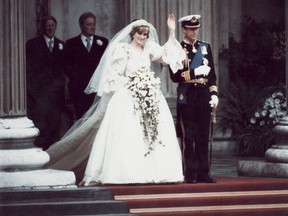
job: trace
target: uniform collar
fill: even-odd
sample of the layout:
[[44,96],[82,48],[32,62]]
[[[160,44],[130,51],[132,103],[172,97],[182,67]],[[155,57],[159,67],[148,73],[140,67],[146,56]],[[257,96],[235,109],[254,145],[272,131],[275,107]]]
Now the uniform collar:
[[184,37],[183,41],[184,43],[190,45],[194,46],[198,41],[197,38],[194,43],[192,43],[186,39]]

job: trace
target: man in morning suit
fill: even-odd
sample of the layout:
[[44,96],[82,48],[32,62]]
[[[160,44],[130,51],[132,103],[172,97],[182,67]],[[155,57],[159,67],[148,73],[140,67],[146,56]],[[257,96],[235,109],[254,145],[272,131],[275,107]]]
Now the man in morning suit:
[[49,15],[48,17],[44,18],[41,25],[43,33],[41,35],[27,41],[26,46],[26,57],[27,101],[27,115],[34,123],[39,130],[40,134],[35,141],[35,146],[42,147],[44,151],[49,148],[50,145],[60,139],[61,114],[65,101],[65,97],[64,52],[64,42],[54,36],[57,26],[57,22],[55,18]]
[[108,44],[108,40],[106,38],[95,35],[96,25],[96,17],[92,12],[87,12],[82,14],[79,18],[79,23],[81,31],[81,34],[77,36],[66,41],[65,57],[67,66],[67,74],[69,78],[69,89],[70,97],[72,101],[74,107],[75,113],[77,119],[81,118],[84,113],[89,109],[93,102],[95,94],[85,94],[84,91],[100,61],[101,58]]
[[200,24],[199,20],[201,16],[199,15],[190,15],[179,19],[184,38],[181,44],[186,55],[186,60],[183,61],[184,68],[174,73],[170,69],[170,76],[173,82],[178,82],[177,93],[177,135],[183,139],[181,139],[185,181],[188,183],[195,183],[199,182],[210,183],[214,183],[217,181],[210,177],[210,169],[208,152],[209,150],[209,141],[210,123],[212,110],[215,110],[218,104],[217,88],[216,83],[216,76],[210,44],[204,42],[197,39],[199,32]]

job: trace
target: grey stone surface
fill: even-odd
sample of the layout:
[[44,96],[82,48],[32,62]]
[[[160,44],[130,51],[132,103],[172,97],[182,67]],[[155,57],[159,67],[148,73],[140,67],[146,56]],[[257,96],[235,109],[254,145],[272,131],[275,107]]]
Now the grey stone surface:
[[6,150],[1,150],[0,148],[0,170],[4,170],[15,169],[13,170],[22,169],[31,169],[40,168],[45,164],[49,162],[49,156],[47,152],[41,150],[43,149],[39,148],[35,148],[37,147],[33,148],[26,149],[22,149],[14,150],[16,149]]
[[62,186],[75,185],[76,179],[74,173],[71,171],[64,171],[48,169],[45,169],[41,170],[33,170],[23,171],[3,172],[5,171],[0,172],[0,188],[13,188],[44,187]]
[[288,178],[288,164],[286,163],[272,163],[264,161],[258,161],[240,160],[238,163],[237,171],[239,176],[261,177],[283,178]]
[[265,153],[265,157],[268,162],[285,163],[287,163],[288,165],[288,145],[275,145],[268,149]]

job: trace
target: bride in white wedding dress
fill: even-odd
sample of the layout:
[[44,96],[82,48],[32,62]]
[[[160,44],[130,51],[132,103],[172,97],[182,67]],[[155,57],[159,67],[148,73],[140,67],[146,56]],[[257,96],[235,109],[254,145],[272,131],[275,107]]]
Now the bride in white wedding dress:
[[67,133],[61,140],[56,143],[47,151],[51,159],[45,168],[52,168],[68,170],[75,170],[85,164],[89,155],[89,157],[84,176],[80,184],[86,186],[96,184],[129,184],[183,182],[181,151],[177,139],[173,119],[166,101],[160,89],[160,81],[151,69],[151,62],[155,61],[168,64],[174,73],[182,67],[182,61],[185,57],[180,44],[175,38],[175,15],[169,15],[167,21],[169,32],[169,38],[164,46],[160,46],[155,28],[145,20],[137,20],[131,23],[119,32],[111,41],[103,56],[99,65],[86,89],[86,93],[96,92],[102,98],[92,106],[89,110]]

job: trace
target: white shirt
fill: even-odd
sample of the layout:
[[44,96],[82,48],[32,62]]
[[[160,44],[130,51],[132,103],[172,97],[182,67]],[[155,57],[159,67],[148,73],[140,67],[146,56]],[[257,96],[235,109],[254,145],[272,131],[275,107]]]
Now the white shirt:
[[49,41],[52,40],[53,41],[52,46],[53,48],[54,46],[54,37],[50,38],[45,35],[44,36],[45,40],[48,48],[49,48]]
[[[87,37],[82,34],[81,35],[81,39],[85,47],[87,47],[87,43],[86,38],[89,38]],[[89,37],[91,42],[91,47],[93,43],[93,35]]]

